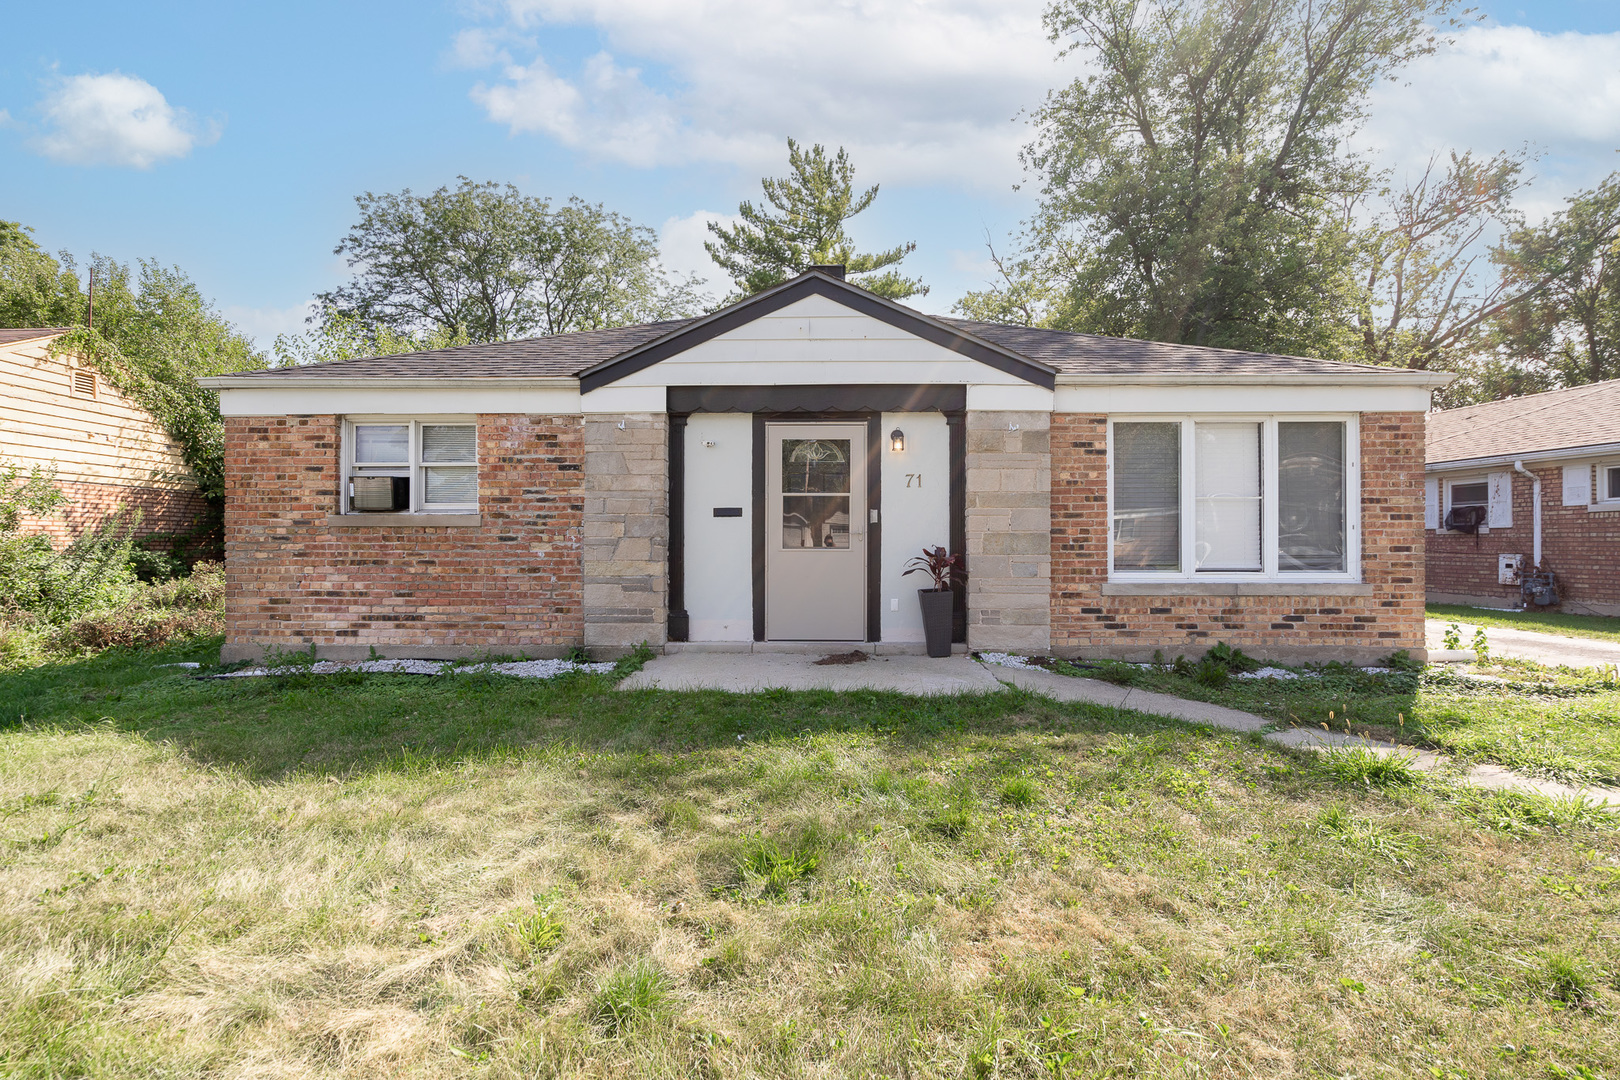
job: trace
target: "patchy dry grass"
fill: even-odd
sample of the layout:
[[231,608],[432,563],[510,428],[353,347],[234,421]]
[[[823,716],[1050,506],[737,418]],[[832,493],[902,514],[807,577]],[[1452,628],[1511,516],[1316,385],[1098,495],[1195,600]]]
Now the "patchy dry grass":
[[924,701],[877,693],[618,693],[594,676],[547,685],[494,678],[428,681],[393,676],[200,683],[153,664],[188,655],[119,654],[0,680],[0,1047],[0,1073],[9,1076],[868,1076],[1455,1077],[1620,1075],[1620,831],[1577,806],[1368,777],[1228,735],[1016,694]]

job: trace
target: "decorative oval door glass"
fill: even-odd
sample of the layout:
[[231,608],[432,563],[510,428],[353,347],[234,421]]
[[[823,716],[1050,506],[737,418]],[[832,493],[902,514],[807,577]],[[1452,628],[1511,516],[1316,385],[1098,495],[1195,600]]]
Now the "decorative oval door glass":
[[850,509],[851,441],[846,439],[784,439],[782,443],[782,502],[783,547],[791,549],[817,548],[846,550],[850,545]]

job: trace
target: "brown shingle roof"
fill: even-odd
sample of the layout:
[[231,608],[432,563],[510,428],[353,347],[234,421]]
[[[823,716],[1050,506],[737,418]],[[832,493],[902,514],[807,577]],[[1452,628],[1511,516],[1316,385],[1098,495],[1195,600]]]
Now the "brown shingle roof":
[[1392,369],[1309,358],[1105,336],[951,318],[938,320],[1067,374],[1188,374],[1193,375],[1344,374],[1350,371],[1386,371]]
[[67,332],[70,328],[64,327],[47,327],[45,328],[0,328],[0,345],[5,345],[42,338],[57,336]]
[[356,359],[241,373],[242,377],[300,378],[420,377],[431,378],[519,377],[574,377],[581,371],[696,320],[685,319],[492,343],[462,346],[397,355]]
[[1426,459],[1429,464],[1554,451],[1620,442],[1620,379],[1570,388],[1436,412],[1427,417]]

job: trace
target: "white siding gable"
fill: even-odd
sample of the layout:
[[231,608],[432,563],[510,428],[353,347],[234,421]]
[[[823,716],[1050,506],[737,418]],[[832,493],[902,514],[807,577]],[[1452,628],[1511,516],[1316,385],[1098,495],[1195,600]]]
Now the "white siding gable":
[[830,298],[813,295],[733,329],[614,382],[613,387],[753,385],[928,384],[1028,386],[1026,380],[998,370],[847,307]]

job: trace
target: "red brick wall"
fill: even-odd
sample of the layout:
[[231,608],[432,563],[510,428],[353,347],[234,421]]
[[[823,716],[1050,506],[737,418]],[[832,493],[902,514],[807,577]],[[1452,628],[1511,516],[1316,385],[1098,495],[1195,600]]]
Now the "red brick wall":
[[[1559,590],[1566,607],[1574,610],[1586,605],[1620,606],[1620,512],[1589,512],[1585,506],[1562,506],[1562,466],[1528,467],[1542,480],[1543,562],[1558,574]],[[1472,535],[1433,531],[1427,533],[1427,581],[1429,591],[1439,597],[1469,597],[1508,605],[1520,602],[1520,587],[1497,585],[1499,554],[1533,555],[1533,500],[1531,479],[1512,473],[1513,527]]]
[[88,528],[101,522],[121,505],[142,510],[142,519],[138,533],[181,533],[190,531],[206,508],[202,496],[193,490],[58,480],[56,485],[69,500],[54,514],[46,518],[24,517],[24,530],[45,533],[60,547]]
[[1309,595],[1308,587],[1291,596],[1176,596],[1173,585],[1153,596],[1103,596],[1107,578],[1106,416],[1055,413],[1052,419],[1052,645],[1056,653],[1146,659],[1156,650],[1196,657],[1221,640],[1262,658],[1370,661],[1396,650],[1423,648],[1423,576],[1424,418],[1422,413],[1367,413],[1361,415],[1362,471],[1362,580],[1373,587],[1371,596]]
[[581,561],[583,430],[578,416],[483,415],[478,418],[480,527],[329,525],[326,518],[340,506],[339,420],[334,416],[234,417],[225,419],[227,592],[227,658],[256,657],[266,646],[297,650],[314,645],[323,656],[364,656],[374,647],[383,655],[556,654],[583,641]]

